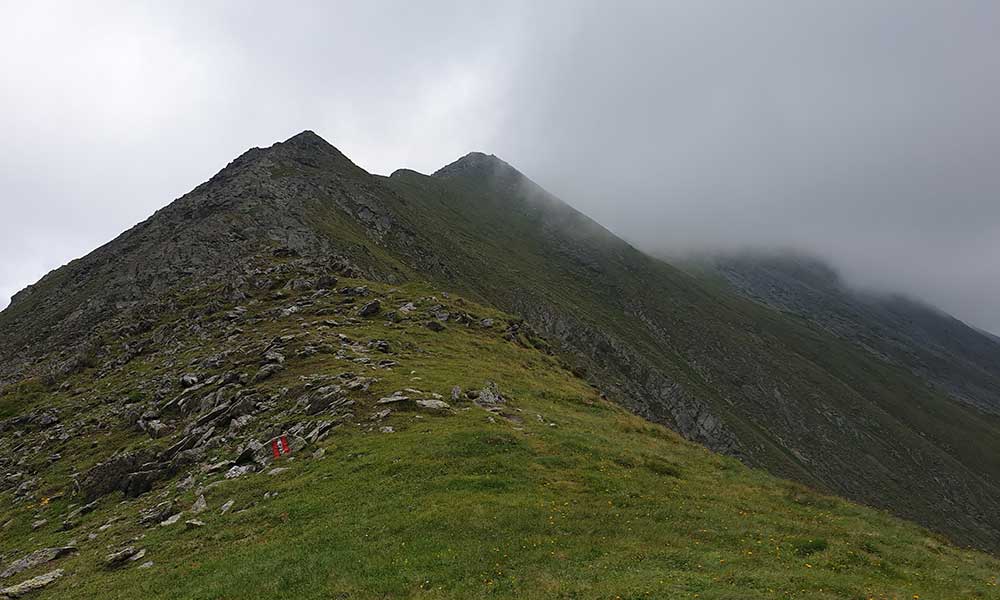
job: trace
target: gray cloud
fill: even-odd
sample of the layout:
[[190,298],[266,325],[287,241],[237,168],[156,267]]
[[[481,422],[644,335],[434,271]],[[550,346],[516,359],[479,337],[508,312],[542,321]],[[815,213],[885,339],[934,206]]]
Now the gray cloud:
[[557,194],[645,249],[670,255],[721,248],[792,245],[830,258],[858,284],[902,291],[928,300],[979,326],[1000,332],[1000,116],[1000,5],[990,2],[789,2],[505,3],[430,2],[298,3],[279,8],[272,3],[5,3],[0,31],[0,200],[0,301],[47,271],[97,246],[199,183],[249,146],[268,144],[306,128],[316,130],[368,170],[385,173],[404,166],[428,172],[473,149],[495,152]]

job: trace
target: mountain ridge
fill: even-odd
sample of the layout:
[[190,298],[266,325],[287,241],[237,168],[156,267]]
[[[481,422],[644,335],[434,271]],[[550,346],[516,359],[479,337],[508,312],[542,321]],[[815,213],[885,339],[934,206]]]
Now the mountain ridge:
[[[995,391],[1000,382],[1000,344],[995,337],[970,326],[939,308],[899,293],[882,293],[855,289],[847,285],[830,265],[814,257],[797,253],[758,253],[708,257],[693,261],[695,268],[723,278],[737,293],[776,309],[802,316],[839,337],[849,340],[884,360],[903,366],[957,400],[1000,416],[1000,394]],[[813,276],[818,268],[827,275],[817,280]]]
[[[293,285],[276,274],[263,275],[257,263],[290,258],[302,262],[306,281],[331,270],[390,285],[418,279],[453,289],[474,301],[519,315],[573,371],[630,411],[674,429],[688,438],[778,475],[895,512],[970,544],[993,550],[1000,539],[1000,459],[989,449],[1000,447],[999,424],[971,408],[957,405],[892,364],[883,364],[819,328],[743,299],[647,255],[533,183],[501,160],[478,154],[439,177],[401,170],[386,178],[368,174],[311,131],[267,148],[250,150],[206,182],[92,254],[50,274],[0,315],[0,384],[12,384],[29,376],[45,377],[55,383],[102,362],[107,342],[88,335],[98,323],[122,333],[151,326],[178,308],[173,292],[219,286],[217,303],[240,302],[259,287]],[[500,160],[500,178],[483,176],[494,169]]]

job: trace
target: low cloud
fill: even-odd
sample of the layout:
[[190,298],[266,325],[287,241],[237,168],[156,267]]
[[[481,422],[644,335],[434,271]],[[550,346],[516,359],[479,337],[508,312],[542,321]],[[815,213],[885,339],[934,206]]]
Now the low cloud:
[[1000,5],[972,2],[716,2],[544,3],[374,2],[347,6],[304,2],[280,9],[268,3],[196,3],[10,4],[0,30],[0,126],[6,137],[0,152],[0,297],[5,297],[71,258],[84,254],[198,184],[248,147],[267,144],[313,128],[366,169],[385,174],[401,166],[429,172],[474,149],[497,154],[558,195],[647,251],[669,255],[750,247],[796,247],[832,260],[854,283],[910,293],[985,328],[1000,332],[1000,327],[1000,190]]

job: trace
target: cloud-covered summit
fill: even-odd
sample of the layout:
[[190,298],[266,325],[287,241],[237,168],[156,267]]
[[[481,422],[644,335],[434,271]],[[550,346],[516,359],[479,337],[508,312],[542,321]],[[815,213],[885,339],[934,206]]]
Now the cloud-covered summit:
[[988,330],[1000,328],[1000,204],[1000,38],[1000,6],[971,0],[959,2],[773,2],[756,4],[631,2],[613,8],[594,2],[468,4],[458,2],[337,4],[303,2],[283,11],[265,3],[164,4],[107,2],[95,7],[69,3],[8,3],[0,30],[0,206],[0,302],[46,272],[96,247],[198,184],[243,151],[312,128],[362,168],[384,174],[404,167],[430,173],[477,147],[502,157],[537,182],[648,251],[674,255],[720,248],[791,246],[829,258],[854,283],[909,292]]

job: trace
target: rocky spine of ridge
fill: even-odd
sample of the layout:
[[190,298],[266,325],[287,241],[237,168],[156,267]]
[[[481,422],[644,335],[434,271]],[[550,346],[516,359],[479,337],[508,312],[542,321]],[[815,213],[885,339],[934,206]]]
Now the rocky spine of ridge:
[[[58,359],[44,361],[56,375],[69,373],[84,366],[102,343],[89,337],[95,325],[114,318],[125,327],[142,327],[170,306],[160,306],[158,300],[176,286],[200,287],[221,280],[229,298],[240,298],[239,286],[256,274],[248,265],[255,256],[277,254],[312,257],[318,263],[342,270],[346,268],[374,279],[392,279],[394,275],[356,251],[357,245],[342,245],[336,237],[322,234],[310,220],[318,206],[329,205],[349,215],[370,239],[379,240],[392,228],[391,219],[368,190],[358,188],[356,181],[361,170],[316,134],[307,131],[268,148],[247,151],[206,182],[100,248],[54,272],[15,295],[0,321],[0,384],[10,382],[28,373],[36,373],[38,359],[55,352]],[[314,180],[286,177],[292,169],[323,174]]]

